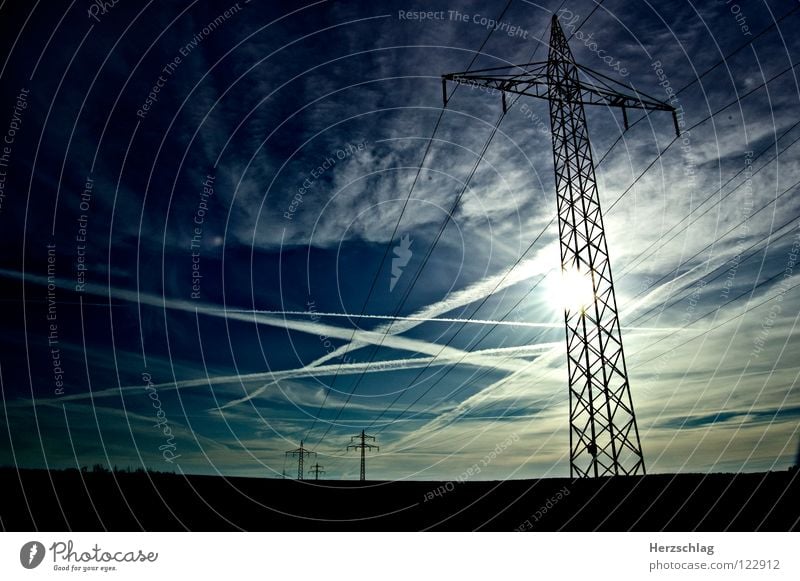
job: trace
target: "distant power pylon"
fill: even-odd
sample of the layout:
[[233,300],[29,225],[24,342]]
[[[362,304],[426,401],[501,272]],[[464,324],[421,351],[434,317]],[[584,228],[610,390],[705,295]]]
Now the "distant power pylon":
[[[366,435],[363,429],[359,435],[351,437],[351,444],[347,446],[347,450],[354,449],[360,449],[360,480],[364,481],[366,476],[365,465],[365,453],[367,449],[371,450],[374,449],[379,450],[378,446],[369,443],[365,440],[370,440],[374,441],[377,439],[373,436]],[[353,441],[360,442],[354,444]]]
[[562,274],[571,286],[567,290],[574,294],[585,281],[586,295],[577,305],[565,306],[565,313],[570,413],[570,474],[579,477],[646,473],[638,429],[628,382],[614,288],[585,114],[583,105],[602,105],[622,108],[624,127],[628,128],[627,108],[671,112],[677,134],[678,124],[675,109],[668,104],[645,95],[575,62],[557,17],[553,15],[548,61],[443,75],[443,96],[447,103],[446,81],[489,88],[501,92],[503,109],[507,111],[506,92],[549,100]]
[[312,454],[316,454],[305,448],[301,440],[299,448],[285,452],[286,457],[293,456],[298,456],[298,467],[297,480],[304,480],[304,460],[305,456],[309,456]]
[[319,480],[319,478],[320,474],[324,474],[326,470],[322,470],[323,466],[319,465],[318,462],[311,467],[310,472],[315,475],[314,476],[314,480]]

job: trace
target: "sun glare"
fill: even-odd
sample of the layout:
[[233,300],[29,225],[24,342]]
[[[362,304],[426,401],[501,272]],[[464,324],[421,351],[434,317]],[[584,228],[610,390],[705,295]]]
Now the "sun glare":
[[554,302],[571,313],[578,312],[582,312],[593,303],[594,297],[591,278],[588,271],[583,272],[573,267],[562,271],[561,276],[556,285],[556,290],[557,296],[554,297]]

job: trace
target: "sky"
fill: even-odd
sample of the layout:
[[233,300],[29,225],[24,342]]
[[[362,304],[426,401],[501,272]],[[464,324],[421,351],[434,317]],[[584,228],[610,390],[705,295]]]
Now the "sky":
[[798,145],[798,7],[786,2],[583,1],[400,2],[117,2],[30,2],[0,1],[0,280],[3,314],[0,330],[0,466],[63,468],[100,465],[231,476],[295,476],[297,461],[284,455],[303,443],[330,478],[358,478],[358,454],[346,447],[361,430],[377,438],[367,461],[367,476],[378,479],[452,479],[477,465],[476,479],[561,477],[569,475],[567,374],[550,126],[546,101],[522,97],[504,116],[498,94],[451,84],[443,109],[441,74],[546,60],[552,15],[557,13],[578,63],[679,109],[683,134],[676,140],[670,113],[653,112],[625,130],[620,111],[597,105],[586,109],[621,323],[630,385],[648,473],[785,470],[798,456],[800,409],[798,345],[800,217]]

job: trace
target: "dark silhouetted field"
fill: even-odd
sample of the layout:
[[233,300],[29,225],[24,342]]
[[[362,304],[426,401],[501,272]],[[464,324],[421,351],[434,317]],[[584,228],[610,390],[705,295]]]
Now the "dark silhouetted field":
[[709,474],[656,475],[590,480],[553,479],[455,483],[416,481],[386,482],[319,481],[188,476],[158,473],[125,473],[1,469],[0,517],[4,530],[84,531],[88,530],[159,531],[184,530],[206,531],[239,530],[281,531],[298,530],[346,531],[351,530],[429,530],[642,531],[797,530],[800,517],[800,475],[797,471],[743,474]]

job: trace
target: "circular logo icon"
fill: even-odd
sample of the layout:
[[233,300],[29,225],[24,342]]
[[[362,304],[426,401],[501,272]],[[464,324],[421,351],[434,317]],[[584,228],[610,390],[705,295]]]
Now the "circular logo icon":
[[45,548],[43,544],[37,541],[30,541],[23,545],[20,551],[20,561],[23,567],[27,569],[33,569],[40,565],[45,556]]

